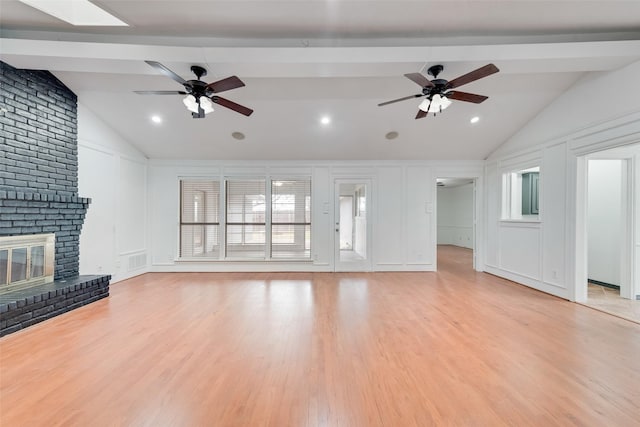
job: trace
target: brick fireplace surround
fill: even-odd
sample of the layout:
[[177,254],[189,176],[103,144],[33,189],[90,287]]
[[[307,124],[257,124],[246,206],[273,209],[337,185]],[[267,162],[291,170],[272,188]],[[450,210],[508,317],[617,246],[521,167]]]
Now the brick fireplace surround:
[[90,199],[78,196],[77,179],[78,173],[77,139],[77,96],[48,71],[20,70],[0,61],[0,137],[0,236],[12,236],[51,233],[55,233],[55,257],[54,282],[16,291],[0,292],[0,336],[5,335],[101,298],[108,296],[110,276],[79,276],[79,238]]

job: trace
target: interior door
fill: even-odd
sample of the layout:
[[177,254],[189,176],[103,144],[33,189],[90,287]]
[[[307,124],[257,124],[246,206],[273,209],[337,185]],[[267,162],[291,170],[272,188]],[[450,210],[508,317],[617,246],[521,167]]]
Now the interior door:
[[372,261],[371,263],[370,237],[371,223],[369,219],[371,214],[370,201],[371,184],[369,180],[360,179],[356,180],[339,179],[335,181],[335,212],[334,216],[335,228],[335,271],[371,271]]

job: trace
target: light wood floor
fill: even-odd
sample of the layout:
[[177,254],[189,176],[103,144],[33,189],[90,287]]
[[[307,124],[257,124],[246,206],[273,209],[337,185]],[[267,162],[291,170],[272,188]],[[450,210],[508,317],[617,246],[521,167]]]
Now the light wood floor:
[[620,295],[620,290],[602,286],[588,282],[588,298],[584,305],[591,307],[616,316],[638,323],[640,323],[640,301],[622,298]]
[[113,285],[111,297],[0,339],[0,426],[13,426],[410,426],[449,425],[488,426],[638,426],[640,418],[640,325],[630,322],[470,269],[470,251],[443,246],[439,252],[439,273],[148,274]]

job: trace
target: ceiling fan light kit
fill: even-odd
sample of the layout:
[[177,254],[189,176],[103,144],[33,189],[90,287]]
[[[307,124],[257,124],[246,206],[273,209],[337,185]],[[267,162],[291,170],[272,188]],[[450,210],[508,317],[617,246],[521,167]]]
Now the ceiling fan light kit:
[[207,97],[204,96],[199,98],[200,107],[204,110],[205,114],[208,114],[214,111],[213,104],[211,100]]
[[452,104],[450,100],[444,96],[438,94],[434,94],[431,98],[425,98],[419,106],[419,109],[425,112],[430,113],[440,113]]
[[451,99],[478,104],[483,102],[489,97],[465,92],[451,90],[498,72],[500,70],[493,64],[488,64],[484,66],[450,81],[443,79],[439,79],[438,76],[444,69],[443,65],[433,65],[427,71],[434,79],[430,80],[420,73],[413,73],[405,74],[406,77],[422,87],[422,93],[408,96],[378,104],[378,106],[382,106],[401,101],[411,99],[425,97],[418,107],[418,112],[415,118],[417,119],[425,117],[430,113],[440,113],[450,106],[452,103]]
[[144,61],[149,65],[158,70],[170,78],[184,86],[185,91],[134,91],[142,95],[187,95],[183,100],[183,104],[192,114],[192,118],[203,118],[208,114],[214,111],[214,103],[230,109],[246,116],[250,116],[253,112],[252,109],[216,95],[217,93],[241,87],[246,85],[236,76],[233,76],[208,84],[202,81],[201,77],[206,76],[207,70],[200,66],[195,65],[191,66],[191,70],[196,76],[196,80],[185,80],[159,62],[151,61]]
[[199,105],[196,99],[193,95],[189,94],[183,100],[183,102],[186,108],[190,111],[195,112],[193,113],[198,113],[199,109]]

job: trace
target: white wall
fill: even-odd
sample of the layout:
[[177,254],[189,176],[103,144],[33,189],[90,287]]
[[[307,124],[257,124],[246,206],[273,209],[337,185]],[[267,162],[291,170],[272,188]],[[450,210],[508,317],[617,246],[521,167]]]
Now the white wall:
[[[435,177],[437,168],[452,168],[466,176],[482,175],[482,162],[444,162],[440,163],[403,161],[395,162],[320,162],[238,162],[149,160],[149,233],[151,237],[151,270],[156,271],[332,271],[334,267],[335,217],[335,179],[371,179],[370,206],[372,211],[367,213],[367,221],[371,221],[372,229],[371,244],[372,270],[377,271],[411,270],[426,271],[435,270],[435,230],[433,206],[435,206]],[[259,262],[189,261],[176,261],[178,250],[179,181],[181,177],[198,177],[222,180],[226,177],[271,176],[298,177],[311,176],[312,182],[312,261],[306,262],[265,261]]]
[[620,286],[621,274],[620,268],[623,242],[622,235],[623,230],[622,193],[622,168],[623,162],[619,160],[598,160],[588,160],[587,232],[588,236],[588,278],[594,280]]
[[[543,111],[525,127],[491,155],[486,164],[485,225],[486,271],[558,296],[574,300],[584,300],[586,296],[587,257],[586,246],[586,169],[584,165],[584,156],[604,150],[640,142],[640,87],[637,83],[637,76],[640,72],[640,61],[616,71],[587,75]],[[501,177],[506,171],[540,165],[540,213],[538,221],[505,221],[501,219],[502,188]],[[598,93],[607,93],[607,109],[594,108],[594,96]],[[636,283],[640,274],[640,263],[636,260]]]
[[[607,72],[597,72],[588,73],[560,96],[492,154],[489,158],[496,159],[512,153],[517,153],[550,141],[567,138],[568,136],[586,128],[611,121],[623,116],[637,112],[639,107],[638,102],[640,98],[640,84],[638,84],[638,75],[640,75],[640,60],[618,70]],[[604,106],[597,103],[598,96],[603,96],[606,100]]]
[[78,107],[78,184],[80,196],[92,198],[83,227],[80,239],[80,274],[111,274],[114,282],[148,271],[147,252],[147,216],[146,205],[147,197],[146,166],[147,160],[145,156],[79,102]]
[[637,153],[629,160],[633,166],[632,175],[630,181],[633,182],[633,189],[634,199],[630,202],[634,204],[633,208],[634,212],[634,238],[633,238],[635,258],[634,263],[634,275],[632,279],[633,287],[632,294],[635,293],[635,298],[640,301],[640,146],[637,147]]
[[473,183],[454,187],[438,187],[437,192],[437,220],[438,244],[448,244],[472,249],[474,244],[473,239],[473,212],[474,208],[473,201]]
[[634,230],[633,247],[635,259],[634,260],[634,275],[632,279],[633,287],[632,294],[635,293],[635,298],[640,301],[640,146],[636,146],[637,150],[636,154],[629,160],[633,166],[632,169],[632,175],[630,180],[633,184],[633,191],[634,197],[632,202],[633,204]]

